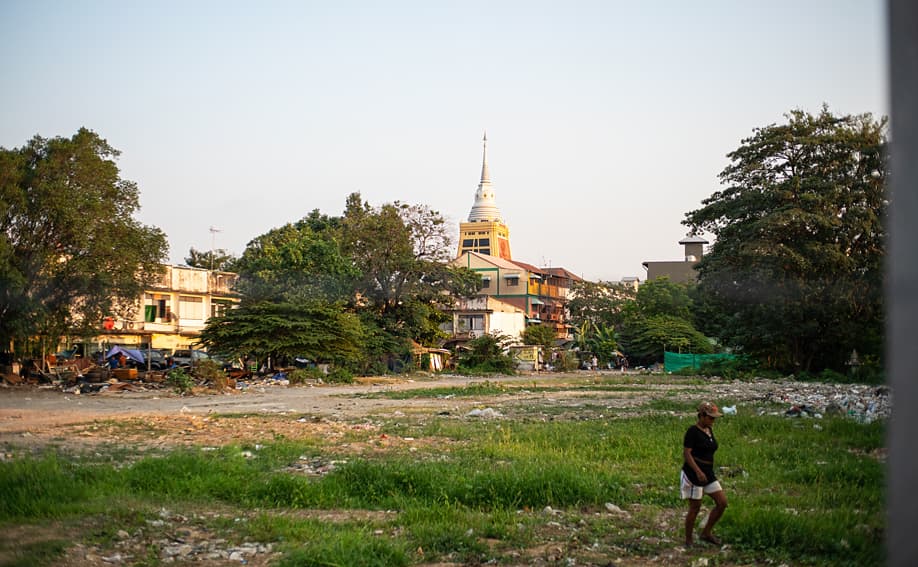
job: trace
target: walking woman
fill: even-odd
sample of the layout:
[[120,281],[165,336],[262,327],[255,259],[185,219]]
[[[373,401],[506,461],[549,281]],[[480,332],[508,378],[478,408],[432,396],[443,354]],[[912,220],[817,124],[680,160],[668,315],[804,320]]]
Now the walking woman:
[[717,406],[710,402],[703,402],[698,407],[697,422],[686,431],[683,444],[683,453],[684,461],[681,473],[681,497],[688,500],[689,507],[685,520],[685,546],[693,546],[693,533],[697,516],[701,507],[703,497],[706,493],[712,498],[715,504],[700,535],[700,540],[720,546],[721,540],[713,534],[713,529],[727,507],[727,500],[723,489],[716,478],[714,470],[714,454],[719,446],[712,430],[715,419],[722,416]]

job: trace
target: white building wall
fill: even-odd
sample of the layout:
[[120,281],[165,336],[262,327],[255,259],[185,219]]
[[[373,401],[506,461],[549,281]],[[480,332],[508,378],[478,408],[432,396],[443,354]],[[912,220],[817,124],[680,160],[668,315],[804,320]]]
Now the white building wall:
[[490,326],[489,333],[506,335],[518,340],[521,340],[522,333],[525,328],[525,315],[522,313],[512,313],[494,312],[490,314]]

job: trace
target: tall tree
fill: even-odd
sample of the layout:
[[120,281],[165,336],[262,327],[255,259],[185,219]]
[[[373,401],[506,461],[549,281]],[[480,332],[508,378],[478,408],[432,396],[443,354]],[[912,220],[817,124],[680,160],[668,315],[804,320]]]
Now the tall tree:
[[625,305],[634,300],[636,293],[632,287],[612,282],[592,282],[584,280],[574,282],[568,307],[573,325],[579,326],[586,322],[602,327],[619,327],[622,322],[622,311]]
[[[214,349],[240,352],[250,348],[262,353],[293,354],[329,359],[334,349],[342,349],[343,356],[336,360],[361,371],[378,367],[410,351],[410,339],[426,344],[435,343],[444,314],[440,308],[456,295],[470,295],[477,292],[480,278],[468,269],[452,269],[440,261],[449,245],[440,215],[426,207],[392,204],[373,209],[356,193],[349,196],[344,217],[328,217],[315,210],[299,221],[277,228],[252,240],[234,266],[240,277],[235,288],[242,296],[240,307],[224,317],[211,320],[202,336]],[[282,318],[290,319],[282,334],[274,332],[274,322]],[[350,352],[359,337],[359,357]],[[332,332],[338,326],[344,335]]]
[[360,273],[352,261],[343,254],[339,227],[341,218],[328,217],[315,210],[299,221],[276,228],[250,241],[242,256],[234,264],[234,268],[239,274],[237,289],[246,301],[292,301],[301,300],[354,301],[356,282]]
[[816,116],[796,109],[787,115],[787,123],[759,128],[727,157],[732,161],[719,176],[724,188],[703,201],[701,208],[687,213],[684,222],[694,233],[711,232],[717,239],[699,265],[699,295],[711,317],[701,322],[707,332],[781,370],[833,368],[840,371],[853,350],[874,357],[881,356],[883,319],[882,278],[885,233],[886,119],[875,120],[870,114],[837,116],[824,107]]
[[363,329],[357,316],[344,310],[338,305],[322,302],[275,303],[263,301],[255,303],[248,303],[227,311],[222,317],[211,319],[199,337],[202,343],[217,351],[237,356],[253,355],[258,358],[298,357],[302,356],[318,362],[344,364],[360,359]]
[[129,312],[144,288],[155,280],[167,251],[166,237],[159,229],[140,224],[133,216],[139,208],[138,189],[134,182],[122,179],[115,160],[120,153],[92,131],[82,128],[72,137],[47,139],[37,136],[20,149],[0,149],[0,349],[6,349],[12,340],[44,334],[55,339],[66,332],[88,332],[98,327],[104,315],[110,314],[113,304]]
[[232,254],[223,249],[200,251],[193,247],[191,247],[188,254],[185,258],[185,262],[188,266],[212,270],[223,271],[232,271],[234,263],[236,259]]
[[648,317],[659,315],[667,315],[687,320],[692,320],[692,300],[689,293],[689,285],[671,281],[665,276],[645,282],[637,291],[635,305],[641,315]]
[[468,270],[447,267],[444,262],[449,256],[451,245],[442,216],[425,206],[411,206],[396,202],[375,208],[364,202],[358,192],[348,196],[341,232],[344,252],[361,274],[358,291],[362,299],[367,302],[366,308],[374,311],[382,328],[395,335],[432,342],[437,336],[436,324],[441,320],[442,309],[457,295],[468,296],[478,291],[479,278]]
[[709,353],[713,352],[713,345],[693,324],[694,306],[687,285],[671,281],[665,277],[652,279],[640,286],[634,301],[626,305],[623,309],[624,322],[620,336],[622,344],[628,355],[635,362],[647,363],[659,361],[667,350],[680,352]]

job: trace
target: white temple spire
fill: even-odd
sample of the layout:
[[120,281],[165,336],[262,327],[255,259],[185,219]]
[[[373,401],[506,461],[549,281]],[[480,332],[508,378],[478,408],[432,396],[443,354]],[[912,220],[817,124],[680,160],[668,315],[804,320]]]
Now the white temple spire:
[[481,182],[483,183],[487,182],[488,184],[490,181],[489,176],[489,172],[487,162],[487,136],[485,130],[483,137],[483,154],[482,161]]
[[483,138],[483,148],[481,178],[475,197],[475,201],[468,218],[469,222],[480,221],[495,221],[502,222],[501,215],[499,210],[496,205],[494,193],[491,185],[487,160],[487,136],[485,131]]

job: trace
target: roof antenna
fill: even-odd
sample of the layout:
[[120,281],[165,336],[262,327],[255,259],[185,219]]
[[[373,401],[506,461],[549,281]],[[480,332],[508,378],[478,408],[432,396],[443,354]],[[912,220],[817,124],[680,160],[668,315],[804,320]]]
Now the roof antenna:
[[219,229],[213,226],[209,226],[209,231],[212,236],[212,243],[210,253],[210,271],[213,271],[214,267],[214,260],[215,240],[215,236],[217,232],[222,232],[222,229]]

